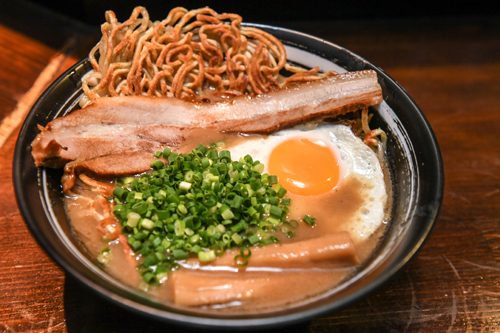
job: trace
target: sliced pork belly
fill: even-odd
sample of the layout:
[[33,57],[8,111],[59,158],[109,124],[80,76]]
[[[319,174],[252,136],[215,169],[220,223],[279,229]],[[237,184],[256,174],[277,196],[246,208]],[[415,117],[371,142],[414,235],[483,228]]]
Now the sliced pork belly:
[[125,150],[108,155],[84,160],[77,160],[67,163],[64,168],[64,174],[62,179],[63,191],[65,192],[71,189],[75,183],[77,175],[83,172],[90,172],[90,174],[104,177],[117,175],[136,174],[147,171],[151,168],[150,164],[155,158],[153,153],[132,148],[132,149]]
[[[37,166],[60,167],[71,161],[84,161],[133,150],[151,153],[165,146],[175,146],[183,142],[192,130],[203,128],[227,132],[260,133],[268,133],[303,122],[342,114],[378,104],[382,101],[382,92],[375,72],[367,70],[336,75],[317,81],[299,84],[277,91],[255,97],[237,97],[224,102],[210,103],[193,103],[171,98],[156,98],[139,96],[117,97],[105,97],[98,99],[92,104],[63,117],[55,119],[44,128],[40,127],[41,132],[32,143],[32,153]],[[94,168],[94,172],[108,174],[113,171]],[[106,163],[100,163],[100,168],[107,168]]]
[[80,113],[85,113],[86,109],[81,109],[67,116],[55,120],[48,124],[46,128],[42,128],[40,133],[32,143],[32,154],[37,166],[45,166],[55,168],[62,168],[68,162],[76,160],[86,160],[134,150],[140,150],[152,153],[168,145],[174,145],[183,141],[186,130],[171,126],[153,125],[145,127],[138,124],[112,124],[98,123],[73,126],[60,126],[54,129],[51,124],[60,125],[60,120],[72,119]]

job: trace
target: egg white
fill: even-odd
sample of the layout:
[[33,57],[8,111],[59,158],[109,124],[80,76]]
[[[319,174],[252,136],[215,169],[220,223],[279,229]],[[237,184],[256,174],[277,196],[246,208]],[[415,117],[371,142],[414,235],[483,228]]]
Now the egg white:
[[323,124],[311,130],[301,127],[280,131],[267,137],[251,138],[240,144],[229,148],[233,161],[250,154],[254,160],[258,160],[265,165],[264,172],[268,172],[268,164],[271,153],[276,146],[287,139],[298,138],[319,139],[326,143],[336,158],[339,164],[339,180],[337,187],[350,177],[357,178],[363,186],[358,190],[364,200],[357,210],[355,218],[351,221],[343,222],[340,230],[348,231],[355,243],[363,242],[384,222],[385,208],[387,201],[387,193],[382,168],[376,154],[359,138],[354,135],[349,127],[342,125]]

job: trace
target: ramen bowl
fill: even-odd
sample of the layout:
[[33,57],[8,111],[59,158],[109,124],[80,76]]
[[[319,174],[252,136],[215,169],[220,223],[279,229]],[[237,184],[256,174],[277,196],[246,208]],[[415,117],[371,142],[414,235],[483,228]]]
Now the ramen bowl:
[[429,234],[438,215],[442,199],[444,179],[442,161],[438,145],[432,130],[422,112],[404,89],[379,68],[345,48],[315,37],[287,29],[261,25],[251,25],[271,33],[283,42],[286,48],[289,61],[298,65],[311,68],[318,65],[322,71],[334,70],[340,72],[370,69],[376,70],[385,100],[378,106],[371,124],[375,128],[379,127],[387,133],[386,159],[392,182],[392,216],[384,237],[375,254],[363,264],[353,277],[330,290],[300,303],[261,312],[238,314],[211,312],[192,310],[158,302],[111,277],[90,258],[74,236],[64,210],[61,182],[62,170],[36,168],[31,153],[31,143],[38,133],[37,124],[44,126],[54,118],[62,116],[75,109],[82,94],[81,79],[92,68],[87,58],[76,64],[53,83],[38,100],[27,117],[20,133],[15,149],[13,178],[18,205],[25,220],[34,237],[58,265],[99,295],[129,310],[158,319],[189,326],[219,328],[270,327],[291,324],[327,314],[344,308],[368,296],[397,274],[415,255]]

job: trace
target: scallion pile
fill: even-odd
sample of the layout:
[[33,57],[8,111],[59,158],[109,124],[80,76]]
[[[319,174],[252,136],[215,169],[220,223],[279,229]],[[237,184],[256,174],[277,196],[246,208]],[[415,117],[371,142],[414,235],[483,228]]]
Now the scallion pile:
[[277,177],[263,172],[265,166],[248,155],[238,161],[232,161],[229,150],[217,150],[215,143],[208,147],[201,145],[187,154],[180,154],[171,151],[168,147],[154,155],[159,158],[151,163],[153,171],[137,177],[128,177],[117,181],[112,200],[116,203],[113,212],[122,225],[122,232],[127,238],[132,249],[142,257],[138,267],[145,282],[151,284],[156,283],[166,276],[168,272],[178,268],[177,260],[186,259],[191,256],[197,256],[200,262],[206,263],[214,260],[228,249],[240,249],[239,254],[235,256],[235,264],[246,266],[251,255],[250,246],[257,245],[261,246],[279,242],[274,232],[282,232],[292,238],[295,234],[293,230],[299,225],[296,220],[286,221],[290,199],[284,198],[286,191],[277,181]]

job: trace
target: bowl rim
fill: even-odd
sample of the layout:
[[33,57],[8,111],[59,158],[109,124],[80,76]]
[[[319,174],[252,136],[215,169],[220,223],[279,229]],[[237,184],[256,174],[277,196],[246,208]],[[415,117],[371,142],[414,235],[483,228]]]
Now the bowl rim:
[[294,324],[342,309],[371,294],[392,279],[415,255],[428,237],[438,217],[443,197],[444,185],[444,173],[443,162],[437,140],[429,123],[420,109],[415,102],[401,86],[381,69],[358,55],[334,43],[299,31],[262,24],[244,23],[242,25],[253,26],[270,32],[285,35],[287,39],[284,44],[301,47],[303,41],[318,43],[327,48],[336,48],[354,58],[377,72],[377,75],[390,84],[405,98],[419,117],[421,124],[426,132],[421,134],[428,137],[432,144],[429,148],[434,159],[434,165],[437,170],[435,189],[429,196],[436,204],[431,213],[425,219],[425,228],[419,233],[413,246],[405,252],[405,257],[398,264],[393,266],[353,293],[337,301],[300,312],[269,317],[255,318],[210,318],[171,312],[141,304],[113,292],[89,279],[78,271],[62,256],[58,252],[48,240],[43,237],[36,218],[32,213],[26,198],[26,192],[23,186],[23,172],[19,167],[25,147],[21,143],[21,138],[25,136],[29,122],[35,115],[36,110],[46,97],[68,76],[78,67],[88,62],[88,57],[78,62],[61,75],[46,89],[33,106],[26,118],[17,139],[13,161],[13,181],[17,203],[23,217],[31,233],[44,250],[57,264],[74,277],[102,297],[128,310],[157,319],[169,320],[192,327],[229,329],[242,328],[273,327]]

